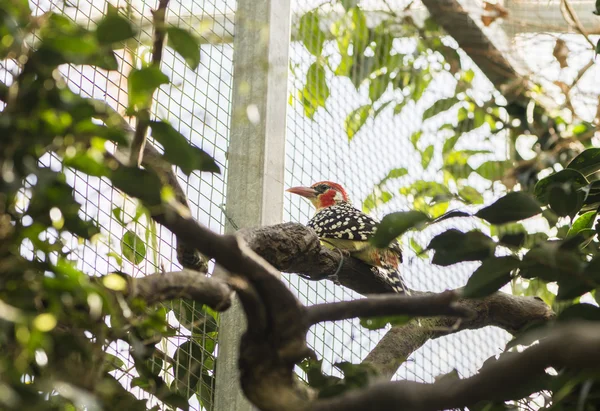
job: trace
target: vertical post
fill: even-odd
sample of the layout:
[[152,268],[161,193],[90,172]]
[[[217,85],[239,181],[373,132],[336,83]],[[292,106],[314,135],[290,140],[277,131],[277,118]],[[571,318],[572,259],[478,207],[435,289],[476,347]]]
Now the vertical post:
[[[240,228],[276,224],[282,222],[283,208],[283,194],[288,67],[291,17],[290,12],[290,0],[239,0],[235,16],[233,93],[232,98],[232,118],[228,156],[228,165],[226,216]],[[252,409],[251,405],[244,397],[239,384],[238,357],[240,338],[246,327],[246,322],[237,298],[231,308],[220,316],[219,344],[216,374],[215,411],[248,411]],[[226,231],[234,231],[228,221]]]

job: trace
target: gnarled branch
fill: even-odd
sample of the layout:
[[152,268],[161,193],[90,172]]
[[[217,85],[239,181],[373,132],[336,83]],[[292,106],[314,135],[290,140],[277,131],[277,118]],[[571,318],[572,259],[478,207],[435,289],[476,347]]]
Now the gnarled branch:
[[132,278],[129,280],[127,293],[130,298],[139,297],[143,299],[148,304],[153,304],[174,299],[181,298],[193,300],[206,305],[217,311],[223,311],[230,307],[231,301],[230,297],[232,292],[231,288],[224,282],[217,278],[210,278],[198,272],[187,270],[177,272],[159,273],[151,274],[141,278]]
[[596,370],[600,367],[600,326],[595,323],[582,322],[556,327],[550,335],[525,351],[506,357],[483,367],[478,374],[466,379],[443,379],[432,384],[404,381],[380,383],[366,389],[331,399],[318,401],[311,410],[318,411],[385,409],[408,409],[416,411],[425,411],[467,407],[484,400],[493,401],[503,401],[521,398],[539,390],[531,381],[544,375],[546,368],[553,367],[557,369],[568,368],[579,371]]
[[402,326],[392,327],[367,356],[363,363],[372,365],[383,376],[390,378],[395,374],[402,362],[429,340],[467,329],[477,329],[489,326],[496,326],[514,334],[529,324],[540,321],[547,321],[555,316],[551,308],[537,298],[513,296],[502,292],[497,292],[485,298],[479,299],[460,299],[455,303],[460,307],[468,308],[476,315],[463,319],[458,324],[454,318],[439,318],[423,319],[419,323],[413,322]]

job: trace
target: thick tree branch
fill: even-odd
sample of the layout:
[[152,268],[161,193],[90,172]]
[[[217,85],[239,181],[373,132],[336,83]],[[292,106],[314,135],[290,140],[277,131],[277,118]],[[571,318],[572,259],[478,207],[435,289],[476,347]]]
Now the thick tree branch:
[[[436,338],[466,329],[477,329],[489,326],[496,326],[512,333],[516,333],[527,325],[539,321],[546,321],[552,319],[555,315],[550,307],[537,298],[529,297],[520,297],[499,292],[482,299],[461,299],[456,302],[458,306],[471,310],[475,315],[461,320],[457,325],[456,319],[446,317],[425,319],[390,329],[371,352],[367,356],[363,363],[372,365],[384,377],[391,378],[406,359],[430,339]],[[419,295],[418,291],[412,294]]]
[[145,276],[141,278],[130,278],[128,285],[128,290],[127,295],[132,298],[135,297],[140,297],[148,304],[153,304],[174,299],[181,298],[190,299],[207,305],[217,311],[223,311],[230,307],[231,302],[230,297],[232,290],[228,285],[219,279],[207,277],[200,273],[193,271],[186,270],[178,272],[158,273]]
[[[354,258],[343,257],[337,252],[322,246],[318,238],[313,230],[301,224],[295,223],[285,223],[272,226],[240,230],[239,234],[255,252],[280,271],[299,274],[308,279],[317,280],[322,280],[337,272],[338,279],[341,284],[363,295],[371,294],[394,293],[391,287],[374,276],[371,272],[369,266]],[[339,266],[342,261],[341,269],[337,271]]]
[[432,384],[405,381],[381,383],[360,391],[355,391],[346,395],[327,400],[318,401],[312,409],[316,411],[396,409],[409,409],[413,411],[425,411],[467,407],[484,400],[493,401],[503,401],[521,398],[540,389],[530,382],[543,376],[546,368],[553,367],[558,370],[567,368],[579,371],[596,370],[600,367],[600,326],[595,323],[580,322],[555,328],[548,337],[524,351],[501,359],[486,366],[475,376],[462,380],[444,379]]
[[372,295],[365,299],[313,305],[306,308],[306,314],[309,325],[325,321],[335,321],[359,317],[369,317],[398,315],[419,316],[442,316],[467,317],[475,314],[466,307],[457,305],[453,302],[457,299],[457,292],[448,291],[438,294],[426,295],[415,297],[410,297],[402,295]]
[[[489,326],[497,326],[511,333],[517,332],[530,323],[537,321],[546,321],[554,316],[553,310],[540,300],[532,297],[521,297],[499,292],[482,299],[462,299],[457,302],[459,306],[474,313],[471,317],[462,319],[458,324],[455,317],[430,318],[392,328],[363,361],[375,367],[384,377],[391,378],[406,359],[430,339],[467,329],[477,329]],[[250,247],[275,267],[282,271],[301,274],[306,277],[317,280],[322,279],[336,272],[343,257],[338,253],[322,246],[313,230],[300,224],[286,223],[273,226],[242,230],[238,233],[245,238]],[[345,258],[337,276],[341,284],[363,295],[389,293],[394,292],[370,273],[369,266],[353,258]],[[421,296],[431,294],[411,290],[412,296]]]
[[[372,274],[369,266],[356,259],[344,257],[338,253],[322,246],[313,230],[301,224],[295,223],[286,223],[272,226],[241,230],[239,233],[253,250],[277,269],[285,272],[301,274],[309,279],[320,280],[335,273],[342,261],[342,265],[337,275],[340,284],[364,295],[372,294],[393,293],[391,289]],[[487,325],[497,326],[514,333],[533,321],[545,320],[553,316],[548,306],[538,299],[531,297],[521,297],[499,292],[482,299],[460,299],[460,304],[467,309],[473,310],[477,315],[469,321],[464,321],[460,329],[471,328],[480,328]],[[411,294],[415,296],[432,294],[412,290]],[[456,319],[449,319],[446,323],[453,324]],[[439,320],[440,326],[445,327],[444,321]]]

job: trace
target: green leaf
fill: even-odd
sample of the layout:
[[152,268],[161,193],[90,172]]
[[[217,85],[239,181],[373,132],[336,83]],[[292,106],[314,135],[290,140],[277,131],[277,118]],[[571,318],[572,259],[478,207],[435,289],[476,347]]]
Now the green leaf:
[[121,247],[123,255],[126,259],[136,265],[138,265],[145,260],[146,252],[146,246],[143,241],[134,231],[128,230],[124,235],[121,241]]
[[561,273],[558,279],[559,288],[556,300],[561,301],[574,299],[596,288],[596,289],[600,288],[600,257],[595,257],[586,265],[582,273],[575,275],[569,272]]
[[394,108],[393,114],[396,115],[400,114],[402,110],[405,106],[407,102],[406,98],[404,101],[395,105]]
[[215,376],[207,374],[202,374],[202,383],[199,387],[199,394],[196,395],[201,405],[207,410],[213,410],[214,397],[215,393],[214,386],[215,388]]
[[572,237],[576,235],[580,232],[585,229],[589,229],[593,227],[597,213],[596,211],[590,211],[579,216],[572,225],[567,233],[567,237]]
[[468,150],[462,150],[460,151],[452,151],[444,157],[443,170],[448,172],[455,180],[462,179],[466,179],[470,174],[473,170],[468,163],[468,159],[474,154],[478,154],[479,153],[474,153]]
[[436,218],[433,222],[435,223],[446,220],[451,218],[464,217],[471,217],[471,214],[465,212],[454,210],[444,214],[439,217]]
[[350,29],[352,38],[353,50],[353,55],[359,57],[364,55],[364,51],[369,43],[370,32],[367,25],[367,21],[366,17],[360,8],[357,6],[352,8],[348,11],[348,15],[350,18]]
[[538,278],[544,281],[549,282],[557,281],[563,274],[577,273],[582,272],[583,266],[581,259],[576,252],[564,248],[564,244],[560,241],[547,241],[536,246],[529,250],[524,256],[520,271],[520,276],[527,279]]
[[432,159],[434,151],[434,147],[433,145],[429,145],[421,154],[421,164],[424,170],[425,169],[429,166],[429,165]]
[[320,107],[325,107],[325,104],[330,94],[329,88],[326,81],[326,73],[320,62],[314,62],[309,68],[307,72],[305,88],[299,92],[300,100],[305,109],[305,114],[308,118],[312,119],[316,110]]
[[557,215],[562,217],[575,215],[581,208],[585,195],[583,192],[574,190],[570,183],[566,183],[561,185],[557,185],[550,188],[549,199],[549,204],[551,208]]
[[578,321],[582,320],[591,321],[600,321],[600,308],[591,304],[585,303],[580,303],[568,307],[557,316],[557,321]]
[[397,168],[390,170],[384,179],[382,179],[379,183],[380,186],[389,180],[399,178],[408,175],[408,170],[405,168]]
[[389,324],[395,326],[399,326],[404,325],[411,321],[413,317],[405,315],[401,315],[397,316],[391,316],[367,318],[360,318],[360,322],[361,326],[370,330],[376,330],[384,328]]
[[145,205],[150,206],[155,206],[162,203],[161,193],[162,185],[161,180],[153,173],[147,170],[136,167],[119,166],[116,170],[112,170],[108,176],[116,188],[131,196],[138,198],[144,201]]
[[483,196],[474,188],[469,186],[465,186],[458,191],[458,195],[465,200],[468,204],[483,204]]
[[576,190],[589,184],[588,180],[579,171],[572,169],[564,169],[539,181],[535,186],[534,193],[538,200],[543,204],[549,204],[550,191],[552,187],[566,183],[570,184],[573,189]]
[[[64,178],[63,174],[45,170],[38,172],[39,183],[33,188],[33,193],[26,213],[36,221],[46,226],[53,226],[60,230],[64,228],[74,234],[84,239],[89,239],[100,232],[94,221],[88,221],[80,218],[79,213],[81,206],[74,198],[73,189],[67,184],[63,182]],[[57,208],[60,210],[62,219],[52,221],[50,217],[50,209]],[[38,240],[37,237],[31,241]],[[61,221],[63,226],[59,226]]]
[[392,194],[386,191],[382,191],[376,188],[373,193],[366,197],[363,203],[363,212],[368,213],[374,209],[381,204],[384,204],[388,202],[393,198]]
[[417,145],[423,133],[422,131],[416,131],[418,132],[414,132],[410,137],[410,141],[413,146],[416,149],[414,150],[418,150],[418,146]]
[[152,137],[156,139],[163,147],[165,151],[164,158],[172,164],[180,167],[185,174],[189,176],[194,170],[209,172],[220,173],[220,169],[213,158],[205,152],[199,148],[190,144],[186,138],[168,123],[163,121],[150,121],[150,127],[152,130]]
[[557,222],[558,222],[559,218],[551,209],[547,208],[543,211],[542,215],[547,221],[550,227],[552,227],[556,226]]
[[163,368],[163,362],[164,364],[163,358],[162,358],[158,355],[155,354],[150,357],[146,362],[149,371],[154,375],[159,375]]
[[99,22],[96,29],[96,37],[99,43],[110,45],[110,44],[124,41],[134,36],[135,32],[129,20],[119,15],[116,9],[109,4],[108,12],[106,16],[101,20]]
[[382,74],[370,80],[369,89],[369,97],[372,103],[376,102],[382,95],[388,87],[389,83],[389,78],[386,74]]
[[139,70],[135,69],[130,72],[128,79],[128,90],[129,104],[130,108],[138,107],[139,108],[145,108],[150,106],[152,100],[152,96],[154,92],[160,85],[169,83],[169,79],[165,74],[161,72],[159,68],[154,66],[150,66]]
[[114,54],[108,47],[102,47],[99,43],[94,33],[76,24],[71,20],[65,16],[54,13],[49,13],[45,24],[40,31],[41,43],[34,57],[42,60],[44,65],[48,67],[61,65],[66,63],[88,65],[96,66],[108,70],[114,70],[118,69],[118,63]]
[[432,80],[432,76],[426,71],[422,69],[420,77],[419,75],[412,79],[411,86],[413,90],[411,96],[414,101],[418,102],[422,96]]
[[389,33],[387,25],[383,22],[374,29],[374,40],[376,44],[374,50],[375,68],[378,69],[385,67],[387,68],[387,73],[391,73],[392,69],[398,66],[398,60],[403,56],[397,55],[391,56],[390,54],[393,48],[394,36]]
[[570,162],[566,168],[576,170],[585,176],[592,174],[600,170],[600,148],[591,148],[586,150],[581,153]]
[[510,170],[512,166],[512,161],[487,161],[480,165],[475,171],[478,174],[484,178],[492,181],[496,181],[501,180],[508,170]]
[[[193,301],[182,299],[171,301],[171,307],[176,318],[182,326],[186,328],[192,332],[192,335],[203,335],[217,331],[217,316],[210,312],[209,308]],[[212,353],[211,347],[205,347],[206,351],[210,351]],[[205,336],[205,340],[209,339]]]
[[452,198],[453,196],[449,189],[444,185],[436,182],[419,180],[409,186],[401,188],[399,191],[401,195],[408,195],[412,194],[416,197],[425,197],[436,198],[440,197],[447,198]]
[[498,200],[493,204],[478,211],[475,215],[487,221],[492,224],[501,224],[526,219],[541,213],[542,211],[538,203],[533,197],[526,193],[522,192],[511,192]]
[[322,362],[323,360],[305,359],[298,366],[306,373],[309,385],[314,388],[321,390],[323,389],[339,383],[341,380],[340,378],[326,375],[322,373]]
[[120,207],[115,207],[114,209],[113,207],[112,213],[116,220],[123,226],[127,225],[126,224],[126,222],[124,220],[124,210]]
[[423,121],[431,118],[440,113],[448,110],[460,101],[456,97],[450,97],[452,98],[441,99],[436,102],[423,113]]
[[525,243],[526,238],[528,233],[522,232],[511,234],[507,233],[499,237],[499,243],[503,245],[507,246],[511,248],[521,248]]
[[303,15],[300,19],[298,33],[299,38],[310,53],[317,57],[321,55],[325,39],[325,35],[320,28],[320,20],[318,14],[312,11],[309,11]]
[[359,2],[359,0],[340,0],[341,3],[345,10],[349,10],[349,9],[357,6]]
[[458,140],[462,135],[463,134],[459,134],[449,138],[445,141],[443,146],[442,151],[443,156],[445,156],[451,152],[454,148]]
[[418,211],[407,211],[405,212],[398,212],[386,215],[378,226],[375,234],[370,241],[375,247],[382,248],[386,247],[395,239],[410,229],[422,227],[425,223],[430,221],[429,217],[423,213]]
[[347,117],[345,121],[344,125],[349,141],[351,141],[356,134],[361,128],[365,123],[372,109],[372,105],[368,104],[369,105],[364,105],[352,111]]
[[424,251],[423,247],[413,238],[412,239],[411,237],[410,242],[411,247],[418,257],[423,258],[425,257],[422,255]]
[[510,281],[511,277],[511,272],[515,269],[519,267],[520,262],[517,258],[510,256],[505,257],[491,258],[483,261],[482,265],[472,274],[462,292],[465,298],[479,298],[484,297],[498,290]]
[[119,369],[119,370],[123,370],[125,366],[125,364],[123,360],[116,356],[112,354],[108,353],[104,353],[104,358],[105,364],[104,368],[106,372],[110,372]]
[[176,27],[171,26],[167,28],[168,40],[168,46],[172,48],[183,57],[187,64],[194,70],[197,68],[200,62],[200,39],[189,31]]
[[446,266],[460,262],[482,260],[492,257],[495,249],[495,244],[492,239],[479,231],[472,231],[465,233],[459,231],[455,229],[451,229],[434,237],[428,245],[428,249],[435,250],[435,254],[432,260],[434,264]]
[[198,390],[198,386],[203,372],[202,367],[202,360],[206,354],[202,346],[192,340],[188,340],[179,346],[172,358],[177,362],[174,366],[174,372],[175,380],[173,383],[177,391],[188,398]]

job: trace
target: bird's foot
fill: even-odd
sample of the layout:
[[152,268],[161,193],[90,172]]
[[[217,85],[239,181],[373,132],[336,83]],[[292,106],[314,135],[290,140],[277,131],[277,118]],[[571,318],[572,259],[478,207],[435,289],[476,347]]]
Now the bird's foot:
[[336,285],[341,285],[340,281],[339,283],[339,278],[336,272],[335,274],[329,275],[327,278],[331,281]]

